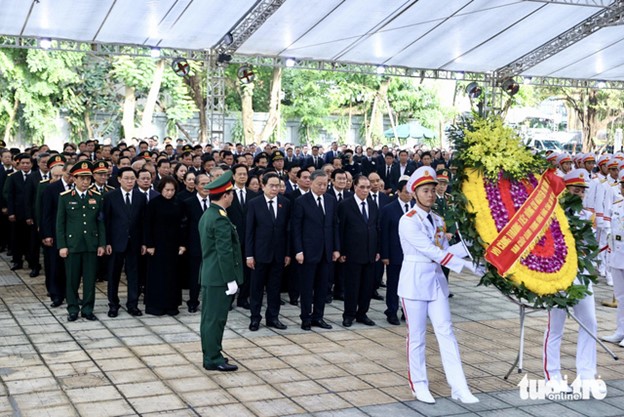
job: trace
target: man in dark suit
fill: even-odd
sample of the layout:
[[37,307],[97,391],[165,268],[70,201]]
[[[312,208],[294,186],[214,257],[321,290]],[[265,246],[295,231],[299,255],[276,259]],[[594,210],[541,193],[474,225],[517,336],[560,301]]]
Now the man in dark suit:
[[398,186],[399,178],[405,175],[410,176],[416,169],[415,163],[409,160],[409,154],[407,150],[400,150],[399,153],[399,162],[393,165],[391,172],[391,182],[393,186],[392,192],[396,192]]
[[126,305],[128,313],[133,316],[141,316],[142,312],[138,307],[139,290],[138,271],[138,264],[141,253],[146,253],[143,244],[143,223],[146,206],[146,200],[139,190],[135,189],[136,175],[133,169],[125,166],[118,171],[119,188],[105,194],[103,207],[106,230],[106,254],[109,255],[107,271],[109,308],[108,317],[117,317],[120,306],[118,291],[122,268],[125,264],[125,270],[127,278],[127,301]]
[[333,164],[334,157],[335,158],[340,157],[340,154],[338,150],[338,145],[335,141],[331,143],[330,148],[325,154],[324,157],[325,163]]
[[[56,220],[58,208],[58,201],[61,193],[70,190],[73,182],[73,177],[68,173],[73,164],[65,162],[51,167],[51,171],[52,176],[51,183],[43,190],[41,198],[41,210],[40,235],[42,240],[44,253],[45,279],[46,288],[52,302],[51,307],[56,307],[60,306],[65,298],[66,288],[66,274],[64,260],[60,257],[56,239]],[[61,177],[56,181],[56,176],[59,170],[61,171]],[[64,157],[58,154],[58,159],[63,161]],[[52,164],[56,164],[56,158],[54,158]]]
[[[333,262],[334,273],[329,276],[328,293],[327,292],[326,302],[328,303],[332,302],[335,297],[338,300],[344,300],[344,287],[343,264],[339,262]],[[339,203],[345,199],[351,197],[354,193],[347,189],[347,173],[341,169],[336,169],[331,173],[332,185],[327,192],[328,195],[332,195],[337,201]]]
[[319,155],[319,147],[315,145],[311,147],[312,151],[312,154],[307,157],[306,160],[304,168],[305,169],[311,166],[313,166],[315,170],[317,169],[321,169],[322,167],[325,163],[324,159]]
[[[150,172],[146,169],[142,169],[137,172],[137,190],[141,193],[147,204],[161,193],[153,189],[152,184],[152,177]],[[139,293],[141,294],[145,293],[145,289],[147,278],[147,262],[149,254],[140,254],[138,267],[139,285]]]
[[[391,202],[393,200],[384,192],[381,180],[379,174],[375,173],[371,173],[368,177],[371,185],[370,197],[377,206],[380,209]],[[385,266],[380,260],[375,263],[375,270],[374,275],[375,279],[374,290],[372,299],[383,301],[383,296],[379,294],[378,289],[384,285],[382,283]]]
[[292,203],[299,197],[309,192],[310,190],[310,180],[311,176],[310,172],[306,169],[302,169],[297,172],[297,189],[288,195]]
[[370,180],[364,176],[359,176],[354,179],[355,195],[342,201],[338,206],[338,213],[339,231],[341,246],[341,261],[345,263],[345,295],[343,319],[343,326],[350,327],[355,320],[366,325],[371,326],[375,324],[367,315],[373,291],[374,277],[374,264],[379,258],[378,228],[379,224],[379,209],[369,197],[370,187]]
[[298,184],[298,177],[297,175],[301,168],[298,164],[294,164],[287,167],[288,178],[285,182],[286,188],[285,195],[289,198],[291,194],[299,188],[297,182]]
[[261,318],[261,310],[265,287],[267,294],[266,326],[282,330],[288,328],[278,318],[280,307],[280,287],[283,269],[290,263],[288,248],[290,213],[290,202],[284,197],[279,194],[280,179],[276,173],[268,173],[263,176],[263,195],[250,201],[247,209],[245,235],[245,253],[247,266],[251,269],[250,292],[250,307],[251,313],[249,329],[257,332]]
[[188,273],[189,300],[187,302],[187,308],[190,313],[194,313],[198,311],[200,289],[199,276],[202,259],[201,246],[199,231],[199,223],[202,216],[210,204],[208,190],[204,188],[210,181],[207,174],[198,174],[195,179],[197,194],[187,199],[183,202],[184,206],[185,218],[183,222],[183,234],[189,262]]
[[27,184],[30,175],[32,175],[32,161],[28,154],[23,153],[16,156],[15,160],[17,164],[18,171],[13,173],[7,178],[4,191],[6,197],[8,213],[8,219],[13,225],[12,247],[13,255],[11,270],[14,271],[23,268],[23,258],[25,257],[31,269],[31,274],[38,273],[39,268],[39,259],[35,257],[30,243],[32,234],[34,233],[34,214],[30,219],[25,216],[33,210],[27,210],[27,200],[26,196]]
[[312,325],[325,329],[331,329],[331,325],[325,322],[323,318],[328,285],[328,278],[332,273],[332,263],[340,257],[340,243],[338,235],[337,210],[337,204],[336,199],[326,193],[328,182],[327,176],[322,170],[317,170],[312,173],[311,191],[295,200],[291,225],[293,241],[293,250],[300,271],[298,275],[301,295],[301,310],[302,330],[311,330]]
[[378,166],[378,173],[384,183],[384,188],[386,193],[390,193],[396,188],[396,184],[393,183],[392,170],[395,165],[394,156],[391,152],[387,152],[384,157],[385,164]]
[[8,175],[14,172],[15,170],[12,164],[12,155],[10,150],[4,148],[4,145],[0,151],[0,208],[2,212],[0,215],[0,251],[10,248],[10,224],[7,217],[7,203],[5,200],[3,191]]
[[259,195],[246,187],[246,183],[248,178],[248,167],[242,164],[235,164],[232,168],[234,186],[233,188],[234,198],[231,204],[227,209],[228,218],[236,227],[241,248],[243,271],[243,283],[237,296],[237,306],[246,309],[250,308],[249,300],[250,288],[250,270],[247,266],[244,258],[245,254],[245,236],[247,209],[247,204],[253,199]]
[[366,147],[366,154],[360,158],[361,166],[361,174],[368,176],[372,172],[377,172],[377,159],[373,155],[373,149],[370,147]]
[[398,198],[394,200],[381,209],[380,216],[380,252],[381,260],[386,267],[387,271],[387,280],[386,303],[387,308],[384,313],[387,317],[387,321],[391,324],[396,325],[400,324],[397,314],[399,306],[399,299],[397,293],[399,279],[401,267],[403,260],[403,252],[400,242],[398,230],[400,218],[411,209],[414,203],[410,193],[406,186],[409,177],[402,177],[398,183],[398,187],[397,192]]

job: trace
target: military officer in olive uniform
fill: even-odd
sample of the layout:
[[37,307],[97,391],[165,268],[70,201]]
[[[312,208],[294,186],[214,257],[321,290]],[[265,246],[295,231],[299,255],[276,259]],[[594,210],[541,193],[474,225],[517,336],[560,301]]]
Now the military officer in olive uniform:
[[[87,161],[82,161],[73,166],[70,172],[75,180],[75,189],[66,191],[60,194],[57,216],[56,238],[60,256],[65,259],[67,281],[66,286],[66,298],[68,306],[68,322],[77,320],[79,310],[82,317],[92,321],[98,319],[93,313],[95,298],[95,285],[97,257],[104,254],[106,242],[105,237],[105,226],[102,211],[102,197],[97,191],[89,189],[92,175],[92,164]],[[78,299],[78,292],[81,276],[83,280],[83,293],[82,310],[80,310]]]
[[202,296],[201,305],[202,309],[201,314],[200,330],[203,355],[203,367],[208,370],[229,371],[235,371],[239,368],[227,360],[221,353],[223,334],[232,298],[243,281],[242,255],[238,235],[235,228],[227,216],[226,210],[231,204],[234,197],[233,193],[232,172],[228,171],[205,187],[209,190],[210,205],[206,210],[200,220],[199,229],[202,254],[202,263],[200,275]]

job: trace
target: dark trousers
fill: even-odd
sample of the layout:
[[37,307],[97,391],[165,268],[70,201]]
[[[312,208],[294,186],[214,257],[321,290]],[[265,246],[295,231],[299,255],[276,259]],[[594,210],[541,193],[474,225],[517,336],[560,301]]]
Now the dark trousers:
[[39,245],[38,233],[33,225],[28,225],[25,220],[17,220],[13,222],[12,245],[12,262],[18,264],[22,264],[24,257],[26,260],[30,268],[33,269],[39,266],[39,249],[38,251]]
[[343,319],[361,319],[365,317],[369,309],[370,303],[374,289],[374,263],[362,264],[352,263],[347,261],[344,265],[345,278],[344,299],[344,308]]
[[283,262],[275,261],[271,263],[264,263],[256,262],[255,269],[251,271],[250,288],[250,303],[251,321],[260,321],[262,317],[261,310],[265,287],[266,287],[267,297],[266,319],[267,323],[278,319],[280,307],[280,288],[281,278],[284,266]]
[[138,274],[139,292],[144,294],[147,280],[147,270],[148,256],[150,256],[146,254],[139,256],[138,265]]
[[329,277],[333,274],[333,263],[323,260],[318,263],[309,263],[297,264],[301,296],[301,313],[300,317],[303,322],[313,320],[315,321],[323,319],[328,286]]
[[[241,253],[243,254],[242,258],[243,272],[243,284],[239,287],[239,291],[237,295],[236,294],[237,300],[237,305],[241,306],[246,302],[244,301],[249,301],[250,296],[251,276],[251,269],[246,266],[246,258],[244,255],[244,247]],[[234,300],[234,298],[231,299]]]
[[65,299],[66,291],[66,278],[65,263],[58,253],[58,249],[54,246],[50,247],[44,246],[43,250],[44,256],[45,284],[51,301],[62,301]]
[[202,286],[201,292],[202,302],[200,329],[200,333],[203,356],[203,365],[208,366],[221,365],[226,362],[221,352],[223,335],[228,315],[230,305],[233,297],[225,294],[227,286]]
[[195,307],[199,306],[199,296],[201,287],[200,282],[200,271],[202,260],[202,256],[193,256],[189,255],[189,273],[188,277],[189,299],[187,302],[187,307]]
[[397,316],[399,305],[399,298],[397,293],[398,289],[398,285],[401,268],[401,264],[390,264],[386,266],[386,283],[387,287],[386,296],[386,304],[387,308],[384,313],[388,318]]
[[7,215],[0,213],[0,250],[9,249],[10,233],[10,223],[8,219]]
[[332,265],[333,269],[333,274],[331,274],[331,280],[328,285],[329,293],[333,293],[333,298],[339,297],[344,298],[344,285],[343,264],[335,261]]
[[83,281],[82,314],[87,315],[93,313],[95,298],[95,286],[96,276],[97,256],[96,252],[80,252],[78,253],[71,253],[65,258],[66,276],[66,289],[67,309],[69,313],[77,313],[81,310],[78,301],[78,291],[82,277]]
[[108,294],[109,307],[115,308],[119,309],[120,301],[118,293],[122,269],[125,264],[125,269],[127,280],[127,299],[126,308],[137,308],[139,295],[138,272],[138,264],[140,253],[140,249],[133,249],[127,248],[126,252],[114,252],[108,256],[108,264],[107,268],[108,274]]
[[374,290],[378,290],[380,288],[383,281],[383,277],[385,265],[383,264],[381,260],[374,262]]

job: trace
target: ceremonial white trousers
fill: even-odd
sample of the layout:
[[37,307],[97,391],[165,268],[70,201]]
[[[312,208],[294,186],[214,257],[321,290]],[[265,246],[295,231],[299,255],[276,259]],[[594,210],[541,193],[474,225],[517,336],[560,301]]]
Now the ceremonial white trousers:
[[458,345],[452,328],[451,317],[448,299],[442,292],[441,288],[437,285],[437,296],[435,300],[427,301],[419,301],[402,298],[403,310],[405,314],[408,333],[407,340],[408,378],[412,392],[418,387],[428,387],[425,354],[427,322],[427,317],[430,318],[438,343],[443,366],[447,381],[454,393],[468,390],[466,379],[462,367]]
[[[619,334],[624,335],[624,269],[610,268],[613,280],[613,287],[614,295],[616,299],[618,304],[617,309],[616,326],[616,333]],[[613,256],[616,254],[612,253],[611,255]]]
[[[543,365],[546,380],[555,379],[561,379],[560,350],[564,327],[567,314],[565,310],[557,308],[553,308],[549,313],[547,326],[544,338],[544,346]],[[576,365],[577,377],[579,376],[583,379],[594,379],[596,375],[596,340],[589,334],[579,326],[578,333],[576,356]],[[593,294],[585,297],[578,304],[573,307],[574,314],[578,320],[586,326],[595,337],[597,329],[597,324],[595,312],[595,302]],[[568,383],[573,383],[569,376]]]

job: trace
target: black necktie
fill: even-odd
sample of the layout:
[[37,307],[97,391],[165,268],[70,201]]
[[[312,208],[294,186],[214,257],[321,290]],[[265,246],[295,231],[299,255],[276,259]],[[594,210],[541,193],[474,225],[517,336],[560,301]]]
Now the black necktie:
[[368,216],[366,212],[366,204],[365,202],[361,202],[362,209],[362,214],[364,218],[365,222],[368,222]]
[[23,177],[24,181],[25,182],[28,178],[29,174],[24,173],[24,179]]
[[342,192],[339,192],[338,195],[338,202],[342,201]]
[[273,200],[270,200],[268,201],[269,205],[269,211],[271,212],[272,218],[274,221],[276,218],[276,214],[273,205]]
[[404,208],[405,206],[405,212],[406,214],[409,210],[409,206],[408,203],[405,203]]
[[147,192],[144,192],[146,198],[146,202],[149,202],[149,191],[145,191]]
[[85,199],[85,194],[87,193],[81,193],[80,195],[80,199],[83,200]]
[[376,205],[378,205],[377,198],[377,194],[372,194],[373,201],[374,201]]
[[203,206],[203,210],[204,212],[207,208],[207,200],[205,197],[203,200],[202,198]]
[[130,194],[131,193],[126,193],[126,195],[125,202],[127,206],[130,206],[131,205]]
[[390,177],[390,173],[391,169],[389,165],[387,168],[386,178],[387,176],[387,178]]
[[435,228],[435,225],[432,217],[430,213],[427,216],[427,218],[434,228]]
[[323,208],[322,201],[321,197],[319,197],[321,196],[317,197],[318,206],[321,211],[322,214],[325,215],[325,212]]
[[298,185],[296,184],[294,184],[294,190],[296,191],[298,189]]
[[240,202],[241,206],[244,206],[245,204],[244,193],[242,189],[241,189],[239,193],[240,198]]

